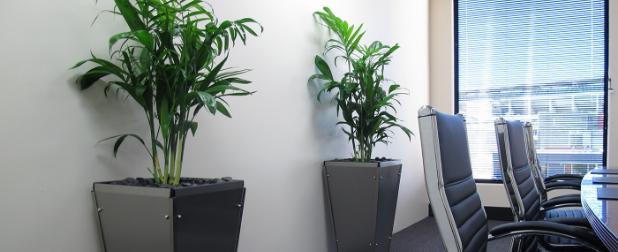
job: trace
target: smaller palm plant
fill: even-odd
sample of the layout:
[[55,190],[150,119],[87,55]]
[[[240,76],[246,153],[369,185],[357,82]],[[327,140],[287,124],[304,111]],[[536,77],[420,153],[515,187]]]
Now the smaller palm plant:
[[202,0],[115,0],[116,7],[111,13],[122,16],[130,30],[113,36],[109,39],[110,60],[94,56],[75,65],[74,69],[90,62],[95,65],[78,79],[81,88],[86,89],[99,82],[105,85],[104,91],[106,96],[110,90],[114,89],[128,95],[142,107],[148,122],[150,137],[148,142],[136,134],[123,134],[108,139],[115,139],[114,156],[126,138],[135,138],[144,146],[152,160],[152,167],[150,171],[158,184],[176,185],[180,182],[185,143],[189,132],[195,134],[198,127],[195,117],[201,111],[206,110],[213,114],[220,113],[231,118],[225,98],[232,96],[245,96],[253,93],[240,87],[251,82],[238,77],[249,70],[225,68],[230,51],[239,39],[244,45],[249,35],[258,36],[255,28],[263,28],[251,18],[245,18],[233,21],[226,20],[220,21],[215,15],[209,4]]
[[325,45],[324,57],[330,53],[336,54],[333,61],[336,67],[339,60],[347,65],[346,71],[341,79],[335,79],[329,66],[323,57],[316,55],[315,64],[319,73],[311,76],[310,80],[318,80],[323,84],[318,94],[318,101],[324,92],[336,91],[334,98],[337,103],[337,115],[342,114],[343,120],[336,124],[345,126],[350,129],[342,128],[352,143],[355,161],[365,162],[371,159],[373,149],[377,143],[388,144],[394,128],[400,128],[411,140],[412,131],[398,123],[398,119],[392,112],[396,112],[395,103],[399,104],[398,95],[408,94],[398,84],[385,78],[384,69],[391,61],[392,54],[400,47],[396,44],[390,47],[379,41],[364,46],[361,42],[365,32],[362,24],[358,26],[352,25],[336,16],[328,7],[324,7],[322,11],[315,12],[315,15],[328,30],[335,34],[334,38],[328,40]]

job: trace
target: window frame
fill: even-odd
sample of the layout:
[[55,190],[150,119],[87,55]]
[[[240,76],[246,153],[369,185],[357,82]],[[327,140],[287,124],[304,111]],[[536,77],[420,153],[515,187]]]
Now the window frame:
[[[604,41],[605,39],[604,48],[604,88],[603,117],[603,146],[602,165],[607,166],[608,128],[608,110],[609,80],[610,80],[609,73],[609,31],[610,33],[609,24],[609,0],[604,0],[604,28],[605,32]],[[458,29],[459,25],[458,14],[458,8],[459,0],[453,0],[453,39],[454,59],[453,64],[454,96],[453,110],[455,114],[459,114],[459,46]],[[480,179],[474,178],[476,183],[502,183],[502,179]]]

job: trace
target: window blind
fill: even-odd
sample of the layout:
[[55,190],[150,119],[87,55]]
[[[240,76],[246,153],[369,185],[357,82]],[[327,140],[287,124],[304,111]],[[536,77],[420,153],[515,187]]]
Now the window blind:
[[605,123],[606,37],[606,0],[456,0],[456,94],[457,111],[466,117],[472,165],[475,178],[497,180],[501,179],[493,122],[496,116],[532,122],[535,130],[534,138],[540,162],[547,170],[548,175],[560,173],[583,173],[603,164],[605,129]]

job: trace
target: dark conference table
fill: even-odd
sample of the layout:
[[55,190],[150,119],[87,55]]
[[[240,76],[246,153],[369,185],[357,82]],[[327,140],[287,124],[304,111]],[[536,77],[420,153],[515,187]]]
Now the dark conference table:
[[[618,251],[618,200],[612,199],[599,199],[598,196],[599,190],[603,191],[606,188],[610,190],[618,190],[618,184],[605,184],[593,183],[593,180],[603,179],[605,177],[609,177],[618,179],[618,174],[593,174],[592,171],[585,175],[581,185],[581,199],[583,208],[586,216],[598,237],[599,237],[610,251]],[[615,169],[609,169],[611,170],[618,171]]]

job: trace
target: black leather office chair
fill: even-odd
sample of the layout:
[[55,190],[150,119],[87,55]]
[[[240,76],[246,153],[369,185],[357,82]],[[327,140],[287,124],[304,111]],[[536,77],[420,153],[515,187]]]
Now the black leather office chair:
[[[443,114],[430,107],[426,106],[419,110],[420,136],[421,140],[426,186],[433,212],[445,247],[449,252],[460,251],[472,252],[485,251],[488,240],[511,236],[516,242],[531,235],[553,235],[577,241],[581,244],[598,251],[604,251],[603,246],[593,233],[584,228],[546,221],[527,221],[503,224],[488,231],[487,218],[476,189],[476,185],[472,175],[465,124],[463,116]],[[521,247],[512,247],[513,251],[521,251]]]
[[[565,224],[576,225],[591,231],[590,226],[581,208],[573,207],[579,205],[572,202],[566,201],[550,200],[542,201],[531,169],[530,160],[528,156],[527,141],[523,123],[520,121],[507,121],[502,118],[498,118],[495,123],[495,127],[502,173],[503,181],[511,207],[513,211],[513,216],[516,221],[529,221],[546,220]],[[539,244],[543,247],[550,250],[567,251],[565,250],[581,251],[585,248],[571,239],[561,239],[557,237],[547,236],[539,240]]]
[[525,143],[527,147],[528,158],[535,184],[541,200],[541,205],[562,205],[581,206],[581,201],[580,194],[571,194],[554,197],[548,199],[547,193],[552,190],[567,189],[580,190],[581,180],[583,178],[581,175],[561,174],[556,175],[545,178],[546,173],[539,162],[534,141],[534,133],[532,125],[529,121],[524,124]]

